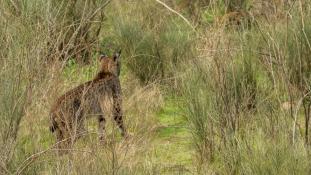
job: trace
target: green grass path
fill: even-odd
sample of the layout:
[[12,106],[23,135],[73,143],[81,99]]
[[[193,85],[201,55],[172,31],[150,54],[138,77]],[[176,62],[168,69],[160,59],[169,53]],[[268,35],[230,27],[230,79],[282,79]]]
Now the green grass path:
[[189,168],[192,164],[192,154],[193,150],[191,149],[190,140],[190,134],[186,127],[186,122],[184,118],[181,114],[180,110],[176,104],[171,99],[165,102],[164,107],[159,111],[157,115],[158,125],[156,132],[156,137],[153,142],[153,146],[155,147],[155,151],[156,163],[160,165],[163,169],[162,170],[168,173],[172,172],[187,172]]

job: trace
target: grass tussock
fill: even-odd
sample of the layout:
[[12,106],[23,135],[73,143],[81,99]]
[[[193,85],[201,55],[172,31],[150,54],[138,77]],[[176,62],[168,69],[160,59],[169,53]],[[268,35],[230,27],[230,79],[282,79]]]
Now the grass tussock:
[[[200,58],[194,61],[194,66],[190,68],[184,80],[184,94],[186,98],[183,104],[196,151],[196,156],[198,172],[207,172],[225,174],[307,174],[311,171],[307,167],[309,163],[302,163],[308,158],[309,140],[309,92],[308,88],[309,76],[303,74],[309,70],[309,61],[303,54],[309,52],[309,48],[305,46],[309,43],[307,20],[297,23],[296,19],[305,19],[309,14],[302,10],[297,9],[293,14],[298,15],[287,23],[283,21],[273,27],[262,24],[253,29],[243,31],[227,29],[220,29],[220,34],[205,40],[207,44],[203,46],[208,59]],[[280,107],[286,100],[290,101],[291,109],[284,113]],[[305,151],[298,156],[295,152],[300,149]],[[294,160],[301,163],[293,164]],[[233,33],[227,33],[228,30]]]
[[[17,1],[0,0],[0,114],[0,174],[260,174],[310,174],[310,160],[311,68],[311,41],[310,15],[311,2],[304,0],[291,0],[267,1],[249,0],[229,1],[199,0],[191,1],[181,0],[159,1],[143,0],[123,1],[119,0],[109,1],[45,1],[39,0]],[[104,53],[110,56],[113,51],[122,48],[122,69],[120,78],[122,86],[125,123],[132,137],[122,140],[110,112],[107,113],[106,144],[99,143],[96,119],[86,120],[87,130],[84,136],[77,141],[67,155],[59,156],[55,147],[55,137],[48,131],[49,121],[49,111],[56,98],[70,89],[93,78],[97,74],[98,55]]]

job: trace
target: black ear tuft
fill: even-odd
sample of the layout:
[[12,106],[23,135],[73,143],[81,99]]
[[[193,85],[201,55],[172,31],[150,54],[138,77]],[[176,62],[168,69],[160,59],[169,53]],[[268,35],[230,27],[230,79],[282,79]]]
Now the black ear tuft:
[[102,53],[99,58],[99,62],[100,61],[103,59],[108,57],[106,54]]
[[121,48],[119,51],[115,52],[113,57],[115,62],[117,60],[120,58],[121,52]]

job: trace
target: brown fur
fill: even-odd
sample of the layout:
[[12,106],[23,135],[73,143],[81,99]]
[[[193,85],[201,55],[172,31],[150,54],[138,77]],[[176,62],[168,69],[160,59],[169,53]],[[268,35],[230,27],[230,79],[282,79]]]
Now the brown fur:
[[104,110],[105,106],[112,100],[112,110],[114,119],[121,130],[122,137],[127,135],[123,125],[122,114],[122,110],[121,106],[122,104],[121,89],[119,77],[120,67],[119,53],[116,53],[112,58],[102,55],[100,59],[100,70],[94,79],[78,86],[68,91],[57,99],[50,111],[51,122],[50,131],[56,133],[56,137],[58,144],[58,148],[62,149],[70,147],[75,142],[73,141],[82,134],[84,130],[83,123],[84,119],[95,115],[98,117],[100,138],[102,141],[104,138],[104,123],[105,125]]
[[250,15],[246,12],[240,11],[232,11],[227,13],[223,16],[219,18],[216,22],[221,24],[222,25],[229,27],[229,26],[233,26],[237,27],[243,25],[245,27],[250,27],[250,26],[252,22]]

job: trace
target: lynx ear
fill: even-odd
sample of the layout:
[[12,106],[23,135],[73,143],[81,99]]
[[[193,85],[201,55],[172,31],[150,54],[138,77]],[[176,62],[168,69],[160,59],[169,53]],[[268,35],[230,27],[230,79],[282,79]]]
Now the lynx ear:
[[121,70],[121,62],[120,58],[121,54],[121,48],[120,50],[114,53],[113,58],[113,59],[117,66],[117,74],[119,77]]
[[120,50],[114,53],[113,57],[114,61],[121,61],[119,60],[120,58],[121,52],[121,48]]
[[105,53],[102,53],[99,57],[99,61],[102,61],[100,60],[104,59],[108,57]]

